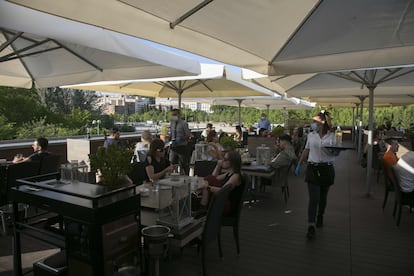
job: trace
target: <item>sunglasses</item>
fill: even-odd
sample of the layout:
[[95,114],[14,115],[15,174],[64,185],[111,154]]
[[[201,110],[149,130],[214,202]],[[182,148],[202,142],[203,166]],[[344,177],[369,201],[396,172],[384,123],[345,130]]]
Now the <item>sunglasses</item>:
[[156,149],[157,152],[164,152],[165,149]]
[[229,159],[227,158],[223,158],[223,161],[229,161]]

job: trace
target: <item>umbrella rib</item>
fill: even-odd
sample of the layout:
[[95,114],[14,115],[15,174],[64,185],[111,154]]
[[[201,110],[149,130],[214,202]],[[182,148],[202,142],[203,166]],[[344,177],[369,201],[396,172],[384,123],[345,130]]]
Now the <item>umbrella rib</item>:
[[307,15],[305,19],[299,24],[295,31],[291,33],[290,37],[288,38],[284,44],[279,50],[273,57],[269,62],[268,65],[271,66],[281,52],[288,46],[295,36],[306,23],[312,16],[315,11],[316,11],[323,1],[324,0],[319,0],[318,2],[313,8]]
[[[213,92],[213,90],[202,80],[198,79],[197,81],[192,83],[188,86],[183,89],[186,90],[199,85],[200,83],[207,89],[211,92]],[[208,81],[207,79],[206,81]]]
[[[302,82],[300,83],[296,83],[298,84],[294,85],[290,88],[285,91],[287,94],[287,92],[292,90],[298,87],[304,83]],[[306,80],[308,81],[316,77],[318,75],[315,75],[310,78]],[[332,72],[331,74],[333,74]]]
[[[12,38],[8,39],[7,40],[4,44],[0,46],[0,52],[1,52],[7,47],[10,45],[24,33],[22,32],[18,32],[20,33],[15,33]],[[6,38],[8,37],[4,34],[4,35]]]
[[61,47],[73,55],[77,57],[83,61],[90,65],[96,69],[102,72],[104,70],[98,66],[90,61],[84,57],[75,52],[66,46],[55,40],[51,40]]
[[377,82],[378,84],[384,82],[388,81],[401,77],[410,73],[414,72],[414,69],[409,70],[400,74],[393,76],[396,73],[403,69],[404,68],[398,68],[386,76],[381,79]]
[[46,52],[52,51],[54,50],[61,49],[61,47],[57,46],[58,47],[48,48],[50,49],[41,50],[29,53],[30,54],[23,54],[18,56],[7,58],[2,58],[1,57],[0,62],[11,61],[9,60],[20,59],[26,57],[27,57],[39,54]]
[[292,75],[285,75],[276,77],[275,78],[270,80],[272,82],[274,82],[288,77]]
[[162,87],[166,87],[171,89],[172,90],[176,91],[180,88],[176,86],[174,81],[168,81],[166,82],[158,82],[156,83],[162,86]]
[[170,28],[173,29],[179,24],[200,10],[213,1],[214,0],[205,0],[199,4],[188,11],[178,18],[173,22],[170,22]]
[[[365,82],[363,78],[356,73],[357,72],[352,71],[352,73],[358,78],[352,78],[354,77],[341,73],[327,73],[330,75],[347,80],[358,83],[359,84],[365,84]],[[360,80],[362,81],[359,81]]]
[[[0,62],[6,61],[9,60],[10,57],[12,57],[11,59],[19,58],[20,57],[19,54],[26,51],[34,48],[41,45],[46,43],[50,41],[50,39],[44,39],[46,40],[39,41],[33,44],[18,50],[14,49],[14,47],[13,46],[14,51],[11,53],[0,58]],[[26,56],[27,56],[32,54],[26,54]],[[13,56],[15,56],[14,58]]]
[[[29,69],[24,60],[21,59],[20,61],[22,65],[25,69],[27,73],[30,77],[30,78],[32,81],[32,86],[34,86],[35,82],[35,81],[34,77],[32,73]],[[10,46],[13,50],[13,52],[16,52],[16,50],[12,43]]]

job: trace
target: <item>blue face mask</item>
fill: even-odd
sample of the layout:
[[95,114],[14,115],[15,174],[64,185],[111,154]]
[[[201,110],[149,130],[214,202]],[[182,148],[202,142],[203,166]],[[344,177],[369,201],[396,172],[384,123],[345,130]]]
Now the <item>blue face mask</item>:
[[314,132],[318,132],[319,130],[319,125],[317,123],[313,122],[313,124],[312,122],[310,126],[311,128]]

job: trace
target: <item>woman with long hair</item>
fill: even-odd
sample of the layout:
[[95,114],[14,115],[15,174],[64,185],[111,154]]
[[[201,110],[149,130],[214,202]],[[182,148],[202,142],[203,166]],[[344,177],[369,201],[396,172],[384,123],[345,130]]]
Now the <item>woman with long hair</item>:
[[149,180],[154,181],[165,177],[167,173],[171,173],[174,169],[174,166],[170,164],[168,158],[166,158],[165,149],[165,145],[163,141],[159,139],[154,139],[151,143],[149,149],[145,162],[145,169]]
[[201,201],[201,205],[208,207],[209,202],[211,198],[212,194],[218,191],[223,187],[227,185],[231,185],[232,189],[229,195],[229,197],[224,210],[224,215],[228,215],[233,213],[237,207],[237,199],[242,191],[241,163],[242,165],[240,154],[236,151],[229,151],[225,153],[223,160],[217,160],[217,164],[211,176],[204,177],[209,182],[203,193],[203,198]]
[[296,175],[300,174],[301,164],[305,161],[307,161],[307,168],[305,180],[307,183],[309,196],[308,211],[308,222],[309,224],[306,236],[310,240],[315,238],[315,226],[319,228],[323,226],[323,217],[327,203],[327,197],[330,186],[334,183],[335,173],[333,163],[338,152],[324,147],[335,144],[335,133],[330,131],[332,126],[330,120],[329,113],[322,111],[313,117],[313,122],[311,125],[312,132],[308,134],[307,141],[295,171]]

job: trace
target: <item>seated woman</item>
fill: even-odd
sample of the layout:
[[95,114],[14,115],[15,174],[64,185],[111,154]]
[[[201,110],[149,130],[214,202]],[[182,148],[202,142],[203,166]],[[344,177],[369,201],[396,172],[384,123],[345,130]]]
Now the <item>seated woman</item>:
[[235,128],[234,140],[240,143],[240,146],[243,140],[243,134],[241,126],[237,125]]
[[165,151],[165,145],[163,141],[159,139],[154,139],[151,143],[145,162],[145,169],[147,176],[150,181],[155,181],[165,177],[167,173],[171,173],[174,169],[174,166],[170,164],[169,160],[166,158]]
[[137,143],[136,144],[134,152],[134,157],[136,162],[145,162],[145,161],[149,147],[150,144],[152,140],[152,135],[150,131],[149,130],[145,130],[141,135],[141,141]]
[[219,142],[219,138],[215,130],[211,130],[208,134],[206,140],[208,144],[207,150],[208,160],[219,160],[223,158],[223,151],[222,153],[223,148],[220,144]]
[[230,185],[234,188],[230,191],[229,197],[224,210],[224,215],[231,215],[237,208],[237,199],[241,196],[242,191],[241,164],[241,158],[239,153],[235,151],[229,151],[224,156],[223,160],[218,160],[217,164],[211,176],[207,176],[205,179],[208,181],[208,185],[204,189],[203,193],[203,197],[201,201],[201,205],[207,207],[210,201],[212,194],[220,190],[223,186]]

